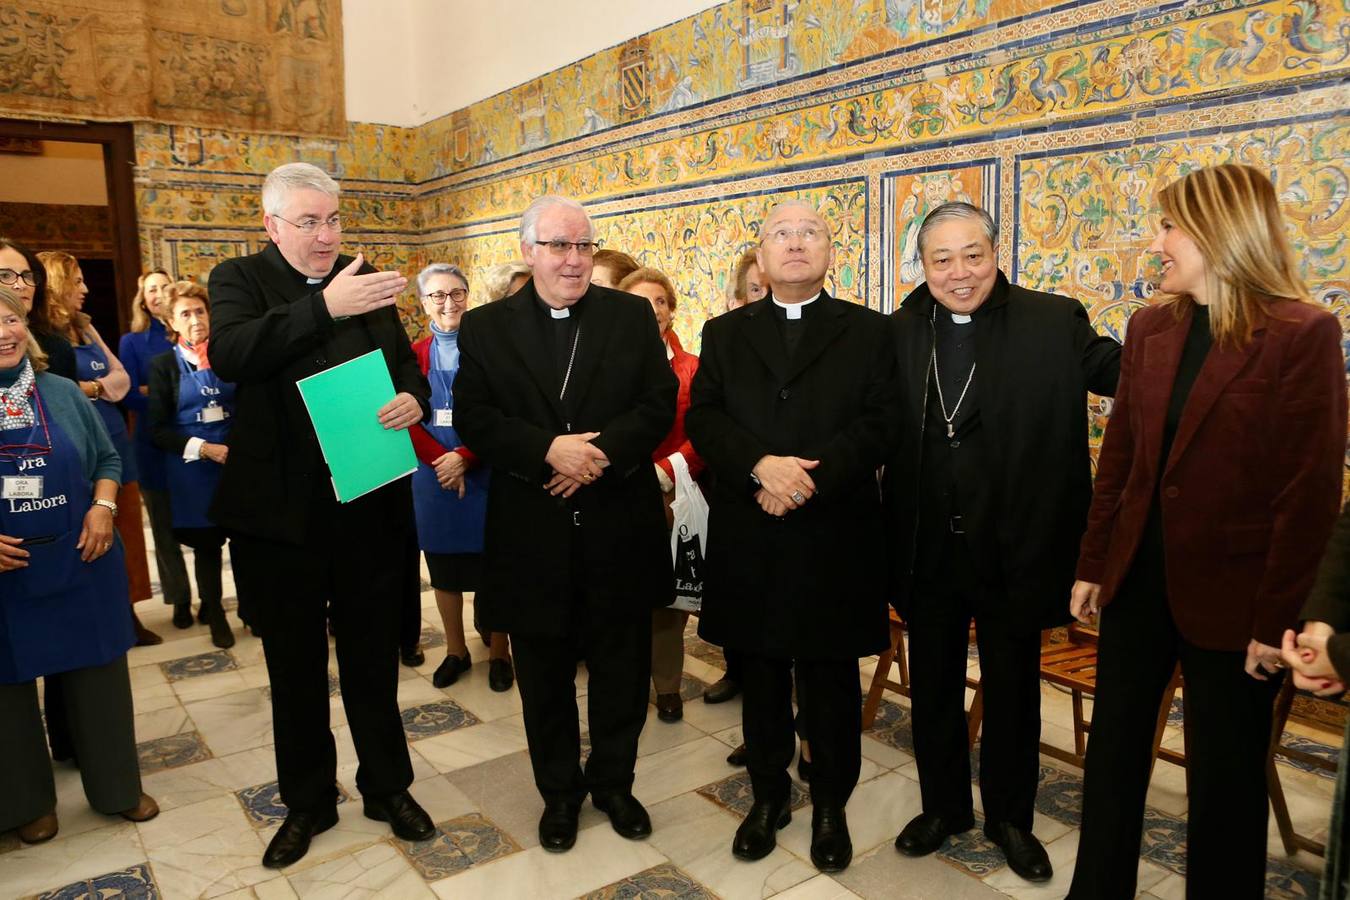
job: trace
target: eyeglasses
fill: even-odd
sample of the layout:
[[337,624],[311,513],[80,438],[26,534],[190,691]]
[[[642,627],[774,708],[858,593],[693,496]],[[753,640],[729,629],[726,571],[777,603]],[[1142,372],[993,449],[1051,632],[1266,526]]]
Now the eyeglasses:
[[294,222],[277,215],[272,216],[297,228],[303,234],[310,235],[318,233],[325,225],[331,232],[340,233],[343,227],[340,214],[335,214],[324,220],[310,217]]
[[815,227],[809,226],[802,228],[779,228],[764,235],[764,240],[777,244],[786,244],[794,237],[800,237],[803,242],[809,244],[814,244],[826,239],[826,231]]
[[567,255],[572,248],[576,249],[579,255],[587,257],[591,256],[602,247],[602,241],[581,241],[571,242],[557,239],[546,241],[535,241],[536,245],[546,247],[553,255],[561,257]]
[[0,284],[9,285],[16,285],[20,279],[29,286],[36,286],[36,277],[31,270],[26,270],[19,272],[9,268],[0,268]]
[[422,295],[424,299],[430,300],[439,305],[444,304],[447,299],[458,304],[466,303],[468,296],[468,291],[464,289],[455,289],[449,292],[443,291],[436,291]]

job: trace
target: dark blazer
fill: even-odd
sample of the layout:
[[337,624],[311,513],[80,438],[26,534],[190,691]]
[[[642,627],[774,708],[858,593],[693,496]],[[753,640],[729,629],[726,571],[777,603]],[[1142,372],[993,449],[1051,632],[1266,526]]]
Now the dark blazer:
[[1176,626],[1187,641],[1204,649],[1242,651],[1252,638],[1278,647],[1283,631],[1295,624],[1339,510],[1347,415],[1340,325],[1334,316],[1309,304],[1278,300],[1245,348],[1213,346],[1191,389],[1167,461],[1159,460],[1169,400],[1191,318],[1189,305],[1179,320],[1171,307],[1144,307],[1130,319],[1118,395],[1100,456],[1096,486],[1077,571],[1079,580],[1101,584],[1101,604],[1112,602],[1138,550],[1160,480],[1168,601]]
[[[319,453],[313,429],[294,382],[330,367],[320,354],[335,327],[321,293],[334,276],[351,262],[351,257],[341,255],[324,281],[312,285],[287,263],[274,244],[259,253],[222,262],[212,270],[208,284],[212,303],[211,365],[220,377],[237,384],[235,417],[230,436],[230,452],[209,517],[229,530],[269,540],[296,543],[303,541],[312,490],[331,490],[330,477]],[[374,347],[382,350],[396,392],[406,392],[417,398],[426,417],[430,409],[430,387],[420,371],[395,308],[388,307],[357,317]],[[376,508],[385,497],[400,505],[412,503],[408,479],[402,479],[354,502]],[[411,516],[391,509],[391,521],[411,521]],[[361,272],[375,271],[367,264]]]
[[460,367],[453,386],[455,429],[469,450],[494,470],[486,516],[484,583],[478,595],[484,629],[561,635],[573,615],[572,598],[583,589],[592,608],[606,614],[641,614],[674,601],[672,556],[652,453],[673,426],[678,382],[666,359],[650,304],[631,295],[591,285],[583,297],[577,355],[568,390],[573,412],[570,433],[600,432],[593,443],[605,452],[611,464],[594,484],[582,487],[568,501],[550,495],[543,487],[552,474],[544,459],[554,438],[569,431],[559,398],[553,346],[544,339],[535,287],[531,281],[513,296],[466,312],[459,331]]
[[149,394],[147,398],[146,410],[151,441],[158,449],[181,456],[189,437],[180,430],[176,422],[181,379],[176,352],[156,354],[149,362]]
[[[777,658],[842,659],[877,653],[889,645],[884,545],[877,469],[895,449],[900,410],[894,348],[884,318],[877,312],[822,295],[790,360],[769,297],[713,319],[704,328],[699,370],[695,374],[685,426],[694,447],[713,473],[704,596],[698,633],[715,644]],[[763,512],[754,499],[753,467],[765,455],[789,455],[821,461],[810,473],[818,493],[802,507],[778,519]]]
[[[1037,630],[1067,621],[1067,598],[1092,492],[1086,392],[1112,396],[1119,374],[1120,344],[1095,332],[1078,300],[1012,286],[1000,271],[989,298],[974,312],[976,377],[970,390],[979,411],[993,509],[961,511],[969,523],[974,518],[994,543],[1009,618]],[[919,512],[919,482],[924,440],[926,398],[935,334],[932,319],[935,301],[925,283],[912,292],[892,316],[904,397],[900,450],[887,464],[883,485],[887,515],[887,539],[892,555],[892,597],[898,611],[906,616],[912,595]]]

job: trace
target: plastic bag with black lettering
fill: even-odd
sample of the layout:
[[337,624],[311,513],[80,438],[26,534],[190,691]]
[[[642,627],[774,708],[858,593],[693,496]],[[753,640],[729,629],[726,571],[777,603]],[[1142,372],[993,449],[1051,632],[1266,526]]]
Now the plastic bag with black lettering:
[[674,474],[674,500],[671,506],[673,521],[671,540],[674,568],[676,598],[670,607],[696,613],[700,611],[703,591],[704,551],[706,540],[709,507],[700,489],[691,476],[683,455],[677,452],[670,457]]

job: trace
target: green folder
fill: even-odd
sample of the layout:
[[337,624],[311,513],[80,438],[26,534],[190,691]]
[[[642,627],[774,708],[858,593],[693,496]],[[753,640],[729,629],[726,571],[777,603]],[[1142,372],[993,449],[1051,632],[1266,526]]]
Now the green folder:
[[354,359],[296,382],[309,414],[331,475],[337,500],[342,503],[349,502],[417,470],[417,460],[407,430],[387,430],[378,421],[378,411],[396,395],[381,351],[375,350]]

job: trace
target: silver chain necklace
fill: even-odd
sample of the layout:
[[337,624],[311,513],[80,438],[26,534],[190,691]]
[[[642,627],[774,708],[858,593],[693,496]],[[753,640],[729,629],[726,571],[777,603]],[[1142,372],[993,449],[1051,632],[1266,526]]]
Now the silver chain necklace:
[[[950,415],[947,414],[947,409],[943,395],[935,342],[932,352],[932,363],[940,406],[942,415],[947,427],[947,437],[950,439],[955,437],[953,423],[972,383],[977,363],[973,363],[961,393]],[[935,322],[936,306],[933,315]]]

